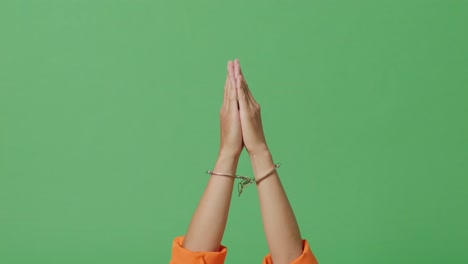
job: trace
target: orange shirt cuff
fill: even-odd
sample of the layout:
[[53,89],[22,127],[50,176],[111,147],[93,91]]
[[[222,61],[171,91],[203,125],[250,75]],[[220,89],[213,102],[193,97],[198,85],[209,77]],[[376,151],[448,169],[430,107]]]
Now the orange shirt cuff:
[[224,263],[226,256],[227,252],[227,248],[221,245],[218,252],[193,252],[186,249],[182,246],[185,237],[181,236],[175,238],[172,245],[172,257],[171,264],[220,264]]
[[[308,243],[306,240],[302,240],[303,246],[303,251],[301,255],[292,262],[290,263],[293,264],[316,264],[318,263],[313,253],[312,252]],[[273,262],[269,253],[263,260],[263,264],[272,264]]]

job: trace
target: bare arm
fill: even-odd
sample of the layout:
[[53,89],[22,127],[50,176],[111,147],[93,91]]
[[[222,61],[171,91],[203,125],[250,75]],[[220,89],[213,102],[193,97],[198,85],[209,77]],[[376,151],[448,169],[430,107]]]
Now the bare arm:
[[[218,251],[221,243],[227,220],[230,204],[234,179],[229,177],[217,176],[211,176],[201,199],[192,218],[185,237],[183,247],[193,252],[210,251]],[[235,86],[234,68],[232,62],[228,62],[228,75],[226,81],[223,105],[220,112],[221,129],[221,142],[219,156],[213,171],[228,174],[235,174],[239,157],[243,147],[238,106],[237,101],[237,92]]]
[[[302,239],[296,219],[280,180],[276,171],[275,171],[257,184],[258,193],[264,229],[270,252],[273,260],[275,264],[286,264],[291,262],[302,254]],[[256,179],[263,176],[271,170],[274,166],[271,154],[267,151],[256,153],[251,153],[250,156],[254,173]]]
[[[288,264],[301,255],[302,251],[302,239],[296,219],[280,180],[276,171],[262,180],[257,184],[263,223],[267,241],[271,256],[275,264]],[[236,81],[236,86],[239,98],[239,107],[244,145],[249,153],[253,168],[254,174],[256,179],[262,178],[267,173],[274,167],[273,159],[268,149],[263,131],[259,105],[253,97],[243,77],[239,63],[236,59],[235,63]]]
[[[194,252],[211,251],[218,251],[226,225],[231,198],[234,180],[233,178],[218,176],[211,176],[209,180],[203,195],[193,216],[184,241],[184,248]],[[236,170],[238,158],[220,155],[216,164],[214,171],[218,171],[230,174],[234,174]]]

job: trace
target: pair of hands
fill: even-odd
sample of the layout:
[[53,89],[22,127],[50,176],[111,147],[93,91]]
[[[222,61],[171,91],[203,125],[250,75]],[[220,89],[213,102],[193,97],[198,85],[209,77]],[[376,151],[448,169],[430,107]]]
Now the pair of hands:
[[220,113],[220,127],[221,133],[220,154],[226,155],[234,157],[239,157],[244,146],[251,156],[257,153],[268,150],[262,124],[259,105],[253,97],[242,73],[241,67],[238,59],[233,61],[229,61],[227,66],[228,72],[224,89],[224,99]]

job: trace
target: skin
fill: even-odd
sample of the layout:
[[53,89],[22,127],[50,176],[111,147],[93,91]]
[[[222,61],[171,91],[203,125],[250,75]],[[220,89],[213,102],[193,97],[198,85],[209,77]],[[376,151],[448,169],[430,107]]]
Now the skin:
[[[205,190],[192,218],[182,247],[194,252],[211,251],[218,251],[226,225],[234,182],[234,178],[211,175]],[[228,74],[226,80],[224,91],[224,100],[220,112],[220,149],[214,171],[226,173],[231,175],[235,174],[238,162],[243,146],[239,112],[238,108],[236,84],[234,69],[234,64],[230,61],[228,64]]]
[[[244,146],[249,154],[256,180],[261,178],[274,167],[273,159],[267,145],[263,130],[259,105],[254,98],[242,73],[239,61],[228,61],[228,72],[224,92],[224,99],[220,114],[220,149],[214,171],[231,174],[235,174],[240,154]],[[271,256],[275,264],[286,264],[291,262],[302,254],[302,239],[296,219],[276,170],[261,181],[257,183],[258,192],[264,229]],[[182,247],[194,252],[218,251],[226,225],[234,182],[234,178],[212,175],[209,180],[205,190],[191,221]]]

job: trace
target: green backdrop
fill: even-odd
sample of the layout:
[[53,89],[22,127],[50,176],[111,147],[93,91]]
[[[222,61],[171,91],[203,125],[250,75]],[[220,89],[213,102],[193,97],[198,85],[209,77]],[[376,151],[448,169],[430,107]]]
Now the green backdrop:
[[[172,238],[184,233],[208,178],[204,171],[213,167],[219,144],[219,118],[227,60],[239,58],[254,94],[262,106],[265,133],[275,160],[283,165],[279,172],[294,208],[304,237],[308,239],[320,263],[468,263],[468,38],[468,1],[431,1],[427,0],[359,1],[94,1],[1,0],[0,5],[0,264],[109,263],[169,263]],[[268,250],[264,238],[255,187],[249,187],[240,198],[235,197],[223,243],[230,248],[226,263],[259,263]],[[252,175],[249,161],[244,152],[237,173]]]

